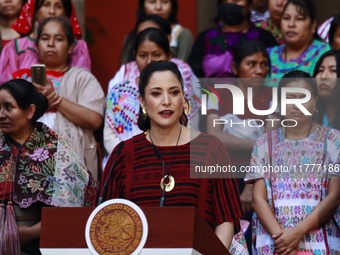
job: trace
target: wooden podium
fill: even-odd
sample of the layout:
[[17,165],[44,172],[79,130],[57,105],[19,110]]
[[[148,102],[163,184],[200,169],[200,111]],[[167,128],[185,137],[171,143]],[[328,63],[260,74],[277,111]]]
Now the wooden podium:
[[[140,255],[158,254],[176,255],[185,254],[223,255],[230,254],[215,234],[213,230],[201,216],[196,208],[192,207],[141,207],[147,219],[149,229],[146,243]],[[41,229],[40,248],[43,255],[47,255],[54,254],[91,255],[86,243],[85,236],[85,230],[87,219],[95,208],[50,208],[44,207],[42,210],[42,220]]]

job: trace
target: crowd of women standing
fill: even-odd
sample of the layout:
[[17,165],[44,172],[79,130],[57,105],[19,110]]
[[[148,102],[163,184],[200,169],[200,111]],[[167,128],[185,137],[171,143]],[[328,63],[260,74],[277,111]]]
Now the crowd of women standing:
[[[0,254],[39,254],[39,239],[41,224],[41,208],[47,206],[94,206],[99,193],[105,201],[112,198],[125,198],[143,206],[195,206],[228,250],[236,254],[340,254],[340,117],[339,112],[340,81],[340,14],[330,18],[328,32],[322,25],[322,35],[326,33],[329,41],[325,41],[317,34],[316,10],[310,0],[218,0],[216,27],[200,32],[195,41],[191,32],[179,23],[177,15],[179,6],[177,0],[139,0],[136,26],[125,38],[121,56],[121,66],[108,85],[99,83],[91,73],[91,60],[71,0],[0,0],[0,28],[2,39],[0,61],[0,183]],[[220,178],[192,178],[192,165],[234,165],[238,171],[247,165],[251,171],[235,173]],[[243,103],[244,114],[234,114],[235,100],[231,91],[211,88],[209,79],[199,80],[198,78],[225,78],[245,95]],[[31,64],[43,64],[46,68],[46,84],[32,83]],[[291,100],[304,98],[303,90],[311,96],[301,105],[281,104],[281,89],[288,89],[284,97]],[[200,114],[201,94],[210,89],[206,117]],[[295,166],[288,171],[263,172],[260,166],[282,167]],[[252,125],[232,127],[226,123],[243,121]],[[275,109],[272,105],[277,87],[279,104]],[[235,235],[245,230],[246,244]],[[272,109],[271,114],[255,114],[252,109],[260,111]],[[242,229],[241,219],[250,221],[248,229]],[[228,120],[222,125],[213,125],[215,119]],[[103,132],[103,142],[93,134],[97,131]],[[322,171],[311,171],[311,165],[321,166]],[[311,114],[304,115],[300,107],[304,108]],[[279,120],[283,118],[287,120],[282,127]],[[107,86],[106,99],[102,88]]]

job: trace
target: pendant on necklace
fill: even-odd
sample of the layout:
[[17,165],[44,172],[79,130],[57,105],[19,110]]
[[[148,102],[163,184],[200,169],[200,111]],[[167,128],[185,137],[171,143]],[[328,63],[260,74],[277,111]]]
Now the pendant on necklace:
[[[165,175],[161,180],[160,182],[160,186],[162,190],[163,190],[165,186],[165,191],[168,192],[172,191],[175,186],[175,180],[173,176],[169,175]],[[167,182],[164,185],[164,183],[166,180]]]

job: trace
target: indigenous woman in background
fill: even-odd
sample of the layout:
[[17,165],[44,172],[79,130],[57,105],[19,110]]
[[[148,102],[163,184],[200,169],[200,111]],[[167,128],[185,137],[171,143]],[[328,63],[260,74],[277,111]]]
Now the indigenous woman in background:
[[[102,88],[94,76],[88,71],[75,67],[70,67],[68,63],[68,59],[73,48],[74,38],[71,25],[66,17],[50,17],[40,23],[37,32],[37,46],[40,63],[45,64],[47,76],[50,81],[46,84],[35,84],[40,92],[44,94],[49,100],[49,111],[39,120],[57,132],[60,136],[64,138],[76,152],[84,161],[96,180],[98,175],[98,166],[97,147],[93,132],[101,126],[103,121],[105,98]],[[22,78],[31,80],[31,76],[30,69],[21,69],[12,74],[12,78]]]
[[[171,37],[171,28],[169,22],[161,17],[156,15],[148,15],[144,17],[137,20],[135,26],[134,31],[136,35],[137,35],[144,30],[148,28],[154,28],[158,29],[162,31],[167,35],[169,43],[170,43]],[[115,74],[114,78],[110,80],[108,87],[108,93],[112,88],[112,87],[126,78],[124,78],[125,74],[125,70],[129,64],[137,62],[136,61],[136,49],[135,51],[136,42],[137,38],[134,38],[133,44],[131,47],[129,54],[130,54],[129,59],[131,59],[132,60],[128,63],[124,64],[121,66],[119,71]],[[172,59],[176,61],[177,61],[176,65],[180,65],[184,64],[190,68],[188,65],[186,65],[184,61],[174,58]],[[170,49],[171,57],[172,55],[171,51]]]
[[[207,166],[216,165],[226,166],[230,164],[225,146],[215,137],[186,128],[187,120],[184,110],[186,100],[184,94],[184,86],[180,71],[175,63],[163,61],[149,63],[141,73],[139,82],[140,102],[140,107],[138,119],[138,126],[144,132],[119,144],[114,150],[111,155],[104,172],[100,192],[105,200],[113,198],[124,198],[132,201],[141,206],[159,206],[159,204],[169,206],[197,206],[201,214],[215,231],[216,234],[227,248],[230,246],[234,231],[234,226],[239,227],[239,218],[242,214],[237,185],[234,178],[191,178],[190,173],[193,165]],[[162,199],[164,185],[159,184],[161,180],[167,183],[165,190],[165,195]],[[103,184],[107,181],[107,185],[103,190]]]
[[[255,109],[261,110],[265,110],[269,109],[272,98],[272,89],[265,86],[265,79],[270,70],[270,63],[268,53],[262,43],[257,41],[248,41],[243,43],[236,49],[233,62],[233,70],[236,77],[237,85],[242,91],[245,96],[243,104],[245,111],[244,115],[233,115],[233,98],[231,92],[227,89],[215,89],[221,99],[221,104],[215,104],[212,99],[208,101],[208,106],[207,129],[208,133],[216,136],[225,144],[234,165],[238,166],[245,165],[249,165],[252,149],[257,139],[267,130],[274,129],[269,127],[265,121],[262,127],[255,119],[264,121],[267,117],[254,114],[249,110],[247,102],[248,88],[252,88],[253,94],[252,102]],[[241,125],[231,126],[230,122],[240,123],[242,120],[251,121],[252,127],[244,127]],[[251,211],[251,192],[247,203],[245,200],[242,208],[246,211]],[[228,121],[228,124],[222,125],[213,125],[215,119],[223,119]],[[244,185],[240,185],[241,193]],[[243,183],[243,176],[241,182]]]
[[[168,21],[171,26],[171,38],[170,47],[174,57],[182,60],[187,61],[193,44],[193,38],[192,34],[190,30],[181,26],[178,22],[177,16],[178,14],[178,0],[138,0],[137,20],[142,19],[148,15],[157,15],[163,18]],[[134,60],[134,56],[130,54],[134,47],[134,42],[136,38],[136,31],[132,31],[126,38],[123,47],[121,58],[121,65]]]
[[[231,92],[227,89],[216,89],[218,96],[222,99],[220,104],[216,104],[209,98],[208,103],[207,132],[219,138],[226,146],[233,164],[239,169],[243,166],[248,166],[250,161],[252,149],[256,141],[264,132],[274,128],[270,124],[265,122],[266,116],[261,116],[254,114],[249,110],[247,102],[247,89],[252,87],[253,95],[252,101],[255,109],[262,110],[266,110],[270,108],[270,103],[272,99],[272,89],[265,85],[265,79],[270,71],[270,63],[268,54],[263,44],[258,41],[247,41],[240,44],[235,51],[233,62],[233,71],[236,77],[234,84],[240,88],[245,96],[243,104],[245,111],[244,115],[233,115],[233,98]],[[245,174],[239,174],[237,178],[239,190],[241,194],[241,201],[243,209],[246,214],[246,220],[251,221],[253,210],[251,205],[252,199],[252,184],[244,184],[244,180]],[[227,121],[227,124],[214,126],[214,119],[222,119]],[[242,123],[242,120],[252,126],[232,125],[229,123]],[[248,248],[251,248],[251,234],[247,236]],[[215,102],[219,102],[217,96]],[[261,125],[260,121],[263,121]]]
[[270,86],[277,87],[279,81],[282,76],[290,71],[297,70],[304,70],[312,76],[317,59],[325,52],[331,48],[328,45],[320,39],[316,32],[316,15],[314,6],[312,2],[308,0],[288,0],[284,8],[281,26],[282,33],[285,44],[283,45],[277,46],[268,50],[271,62],[271,81]]
[[340,76],[340,51],[330,50],[322,55],[316,64],[314,74],[318,90],[317,111],[316,118],[316,122],[324,126],[331,127],[340,131],[340,84],[339,80]]
[[[320,25],[318,29],[318,33],[322,39],[329,43],[332,48],[335,49],[339,50],[340,48],[340,13],[336,14],[336,15],[329,18]],[[335,38],[336,42],[333,42]],[[334,46],[332,45],[335,44]]]
[[260,21],[265,20],[269,17],[268,4],[269,0],[254,0],[252,1],[251,14],[251,22],[255,23]]
[[185,96],[189,103],[190,107],[186,107],[191,127],[198,130],[199,117],[200,95],[200,85],[187,64],[180,60],[172,58],[168,37],[163,31],[155,28],[149,28],[139,32],[135,45],[135,49],[136,61],[130,62],[122,66],[115,76],[110,82],[107,98],[107,103],[105,116],[104,133],[104,145],[108,154],[110,154],[113,148],[121,141],[127,140],[137,134],[142,132],[138,127],[137,123],[139,108],[138,95],[139,97],[138,87],[139,75],[146,65],[152,61],[165,60],[171,61],[178,65],[180,71],[184,78],[184,90]]
[[329,45],[330,45],[332,49],[339,50],[340,50],[340,13],[336,15],[335,15],[331,23],[329,31]]
[[[147,29],[148,28],[156,28],[162,30],[167,35],[169,39],[169,44],[171,40],[171,27],[169,22],[165,19],[159,16],[155,15],[147,15],[137,20],[134,30],[134,37],[130,44],[129,45],[129,58],[128,56],[129,62],[135,61],[135,50],[134,48],[136,40],[136,36],[143,30]],[[183,61],[182,60],[175,58],[179,61]]]
[[[296,126],[291,123],[286,123],[291,127],[284,127],[274,130],[258,139],[253,150],[251,162],[251,173],[247,173],[246,180],[253,183],[253,206],[256,213],[255,224],[255,254],[269,255],[274,254],[306,254],[340,254],[340,229],[334,219],[339,220],[340,214],[333,216],[340,203],[340,175],[339,171],[340,155],[339,145],[340,137],[340,131],[321,126],[314,122],[312,115],[306,115],[295,105],[289,103],[286,107],[286,119],[295,120]],[[314,79],[307,73],[303,71],[293,71],[283,76],[279,84],[279,94],[282,88],[301,88],[309,90],[312,98],[302,106],[313,115],[316,109],[317,88]],[[304,93],[296,92],[288,92],[287,97],[293,99],[305,97]],[[263,166],[272,166],[275,171],[265,171]],[[311,169],[313,165],[321,167],[317,169]]]
[[218,16],[216,20],[218,27],[204,31],[197,36],[195,43],[188,62],[197,77],[201,78],[205,77],[214,78],[219,78],[234,77],[232,69],[233,54],[237,46],[244,41],[253,40],[259,40],[267,47],[272,47],[277,45],[277,42],[271,33],[255,26],[250,21],[251,12],[250,11],[252,0],[240,0],[236,1],[232,0],[218,0]]
[[91,66],[90,58],[87,46],[85,41],[79,40],[81,36],[81,32],[77,21],[75,17],[75,12],[71,0],[28,0],[22,11],[21,17],[18,21],[13,27],[22,34],[27,33],[28,35],[22,38],[17,39],[9,43],[3,49],[0,59],[0,84],[8,80],[11,74],[19,69],[28,68],[33,64],[39,63],[38,51],[36,45],[36,35],[38,24],[42,22],[42,20],[48,17],[53,17],[60,16],[67,17],[73,24],[75,23],[78,25],[73,25],[73,30],[78,40],[74,41],[73,49],[69,54],[68,65],[75,66],[90,70]]
[[26,1],[27,0],[0,0],[0,32],[2,44],[3,48],[8,42],[12,40],[20,37],[20,34],[14,30],[11,26],[11,25],[15,23],[19,16],[21,10]]
[[52,130],[45,125],[37,121],[48,108],[48,101],[42,94],[38,93],[33,84],[21,79],[8,81],[0,87],[0,200],[0,226],[1,238],[0,253],[8,255],[20,255],[20,243],[23,254],[35,255],[39,253],[39,240],[41,224],[41,208],[45,206],[68,207],[77,207],[94,204],[96,195],[96,185],[83,162],[67,143]]
[[280,44],[284,44],[284,42],[281,29],[281,22],[283,11],[283,9],[287,1],[288,0],[269,0],[269,6],[268,4],[269,13],[270,15],[268,19],[260,21],[255,23],[256,26],[266,30],[272,33],[279,45]]

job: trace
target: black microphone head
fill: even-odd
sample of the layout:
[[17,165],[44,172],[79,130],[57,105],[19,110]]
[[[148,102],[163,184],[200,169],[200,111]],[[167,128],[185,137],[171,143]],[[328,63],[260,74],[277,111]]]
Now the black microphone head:
[[165,202],[165,196],[162,196],[160,202],[160,207],[163,207]]

